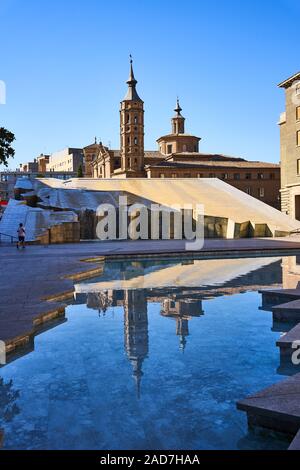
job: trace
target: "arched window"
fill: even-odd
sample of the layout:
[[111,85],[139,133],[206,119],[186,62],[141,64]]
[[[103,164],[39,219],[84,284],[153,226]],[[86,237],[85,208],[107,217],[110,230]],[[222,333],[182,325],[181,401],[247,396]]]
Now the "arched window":
[[134,145],[137,145],[138,144],[138,140],[137,137],[134,137]]
[[136,115],[134,118],[134,124],[137,124],[138,122],[138,118]]

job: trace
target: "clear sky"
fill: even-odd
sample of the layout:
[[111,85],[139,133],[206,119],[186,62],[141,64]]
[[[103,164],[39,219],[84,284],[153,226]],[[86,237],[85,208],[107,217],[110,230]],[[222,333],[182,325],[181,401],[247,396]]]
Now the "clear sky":
[[10,167],[15,168],[20,162],[31,160],[40,153],[50,153],[66,147],[82,147],[92,142],[95,135],[113,148],[119,148],[119,104],[125,94],[129,68],[129,54],[133,54],[138,93],[145,102],[145,149],[156,149],[156,138],[170,131],[170,122],[177,95],[179,95],[187,131],[202,137],[200,151],[222,153],[239,156],[252,160],[279,161],[279,132],[277,124],[280,112],[284,109],[283,91],[277,88],[277,83],[300,70],[299,51],[299,28],[300,6],[299,0],[58,0],[0,0],[0,35],[1,55],[0,80],[5,81],[7,89],[6,105],[0,105],[0,124],[16,134],[16,157]]

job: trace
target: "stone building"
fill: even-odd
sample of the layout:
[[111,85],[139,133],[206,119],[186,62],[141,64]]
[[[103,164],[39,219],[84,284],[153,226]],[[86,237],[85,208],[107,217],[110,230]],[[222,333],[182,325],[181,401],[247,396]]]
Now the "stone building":
[[38,163],[36,157],[32,162],[28,162],[20,164],[20,171],[25,173],[36,172],[38,171]]
[[279,190],[280,186],[280,166],[277,164],[252,161],[220,154],[207,154],[199,152],[199,144],[202,138],[186,133],[185,121],[178,98],[176,103],[175,114],[171,120],[171,133],[157,139],[158,151],[144,151],[144,103],[138,94],[136,89],[137,81],[134,75],[131,59],[127,94],[121,103],[120,110],[120,150],[112,150],[102,144],[96,142],[84,148],[85,166],[85,177],[98,178],[219,178],[252,196],[276,208],[280,208]]
[[42,174],[46,172],[47,170],[47,165],[49,164],[50,156],[48,155],[40,154],[37,158],[38,168],[38,172]]
[[57,172],[77,172],[80,166],[83,168],[83,150],[80,148],[69,148],[69,147],[61,151],[57,152],[50,155],[49,162],[46,166],[47,173],[52,171]]
[[280,129],[280,143],[281,165],[281,208],[283,212],[299,220],[300,220],[300,72],[277,85],[285,90],[285,111],[281,114],[279,123]]

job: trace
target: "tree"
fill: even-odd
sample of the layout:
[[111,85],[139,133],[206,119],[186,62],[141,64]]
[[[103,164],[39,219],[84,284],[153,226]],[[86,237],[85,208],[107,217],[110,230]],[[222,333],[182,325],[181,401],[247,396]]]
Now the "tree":
[[8,164],[8,159],[14,157],[15,151],[11,146],[12,142],[16,139],[13,133],[2,127],[0,127],[0,164],[4,164],[7,168]]
[[83,171],[82,166],[81,164],[78,168],[77,175],[78,178],[82,178],[83,176]]

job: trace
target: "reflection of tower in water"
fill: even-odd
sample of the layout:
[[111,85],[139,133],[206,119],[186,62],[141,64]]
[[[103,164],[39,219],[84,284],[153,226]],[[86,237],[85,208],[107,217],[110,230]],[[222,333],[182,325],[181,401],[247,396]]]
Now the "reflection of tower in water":
[[187,342],[187,336],[189,336],[189,321],[193,317],[197,317],[203,314],[202,305],[201,300],[195,299],[183,299],[179,300],[169,299],[165,299],[162,304],[161,316],[170,317],[176,319],[176,335],[179,336],[179,348],[184,352]]
[[124,293],[124,321],[125,349],[133,368],[133,376],[136,383],[138,399],[140,398],[141,380],[143,374],[142,369],[143,360],[148,356],[149,347],[148,346],[148,327],[147,304],[147,298],[144,290],[126,290]]
[[177,317],[176,320],[176,335],[180,337],[179,347],[183,352],[184,350],[187,342],[186,338],[189,334],[188,321],[190,321],[186,318],[182,317]]

